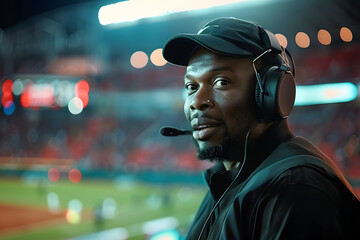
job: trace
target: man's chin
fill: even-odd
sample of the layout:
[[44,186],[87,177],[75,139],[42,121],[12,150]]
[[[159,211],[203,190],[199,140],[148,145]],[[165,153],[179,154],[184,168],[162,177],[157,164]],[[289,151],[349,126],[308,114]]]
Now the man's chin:
[[222,142],[221,143],[209,142],[198,141],[193,138],[193,141],[195,146],[197,150],[197,157],[199,160],[218,161],[230,160],[232,154],[234,154],[237,150],[238,143],[227,138]]
[[201,147],[197,146],[197,158],[200,160],[219,161],[222,161],[226,159],[227,159],[228,155],[226,152],[225,148],[221,145],[217,146],[203,146]]

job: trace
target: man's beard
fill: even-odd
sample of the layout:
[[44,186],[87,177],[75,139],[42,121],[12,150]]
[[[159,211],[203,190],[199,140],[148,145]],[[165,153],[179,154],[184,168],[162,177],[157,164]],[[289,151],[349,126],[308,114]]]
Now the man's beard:
[[215,146],[206,146],[200,149],[200,147],[198,143],[195,139],[193,139],[197,150],[197,158],[200,160],[218,161],[222,161],[227,160],[231,158],[231,155],[234,155],[234,151],[236,151],[236,146],[239,146],[237,142],[229,139],[225,140],[221,145]]

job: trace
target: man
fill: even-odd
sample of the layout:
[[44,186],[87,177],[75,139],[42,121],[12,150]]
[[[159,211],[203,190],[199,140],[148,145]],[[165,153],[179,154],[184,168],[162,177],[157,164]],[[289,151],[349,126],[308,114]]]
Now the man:
[[197,150],[197,157],[201,160],[217,161],[215,165],[204,173],[209,189],[187,235],[188,239],[358,239],[360,224],[360,203],[353,190],[333,162],[307,140],[292,135],[288,128],[286,119],[292,109],[295,97],[294,64],[289,53],[282,48],[274,35],[256,24],[233,18],[219,18],[208,23],[196,34],[180,34],[172,38],[166,43],[163,53],[166,60],[174,64],[186,66],[185,85],[187,96],[184,106],[185,115],[193,130],[192,134]]

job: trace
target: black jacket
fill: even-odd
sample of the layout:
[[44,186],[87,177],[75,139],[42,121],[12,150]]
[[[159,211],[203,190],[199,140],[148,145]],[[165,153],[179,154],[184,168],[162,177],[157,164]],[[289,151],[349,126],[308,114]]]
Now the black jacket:
[[331,160],[330,160],[306,139],[291,136],[282,124],[271,128],[261,141],[267,146],[276,147],[263,159],[248,158],[239,176],[235,179],[238,169],[226,171],[222,163],[218,163],[204,173],[209,189],[188,233],[187,239],[198,239],[201,232],[200,239],[226,239],[230,240],[243,239],[340,239],[358,239],[360,235],[360,203],[349,184]]

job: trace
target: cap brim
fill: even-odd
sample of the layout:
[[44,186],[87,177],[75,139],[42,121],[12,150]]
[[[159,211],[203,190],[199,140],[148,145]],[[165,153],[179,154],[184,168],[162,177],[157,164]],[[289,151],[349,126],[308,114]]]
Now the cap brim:
[[163,51],[163,55],[165,59],[169,62],[174,64],[183,66],[187,66],[190,58],[194,51],[197,47],[201,46],[211,51],[221,54],[229,55],[234,56],[250,56],[254,54],[234,44],[219,37],[213,35],[207,34],[179,34],[168,40],[165,45]]

